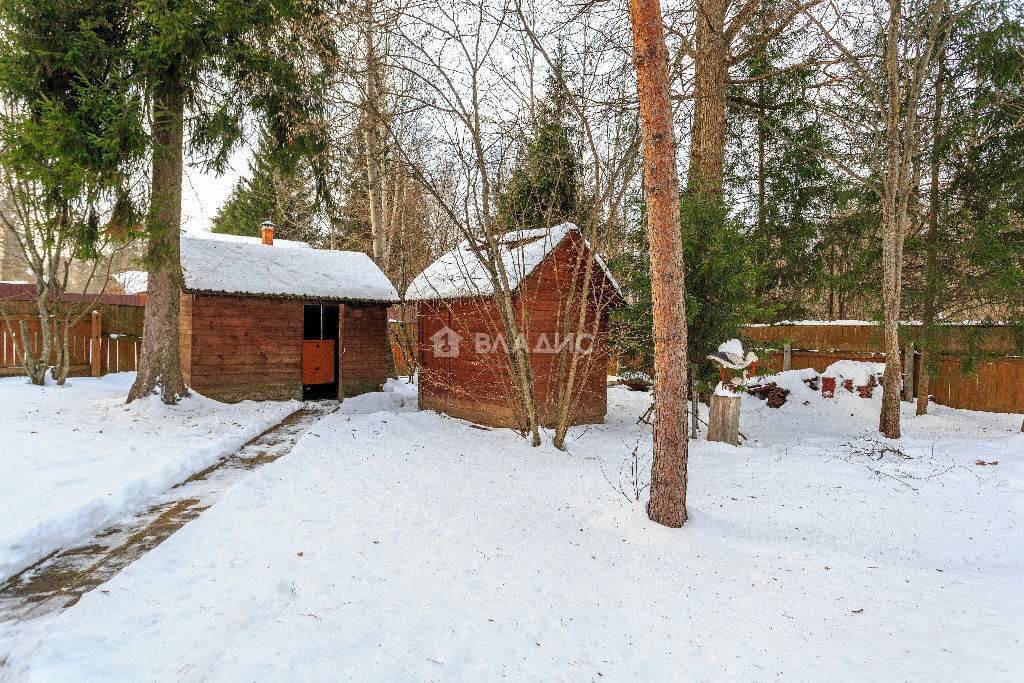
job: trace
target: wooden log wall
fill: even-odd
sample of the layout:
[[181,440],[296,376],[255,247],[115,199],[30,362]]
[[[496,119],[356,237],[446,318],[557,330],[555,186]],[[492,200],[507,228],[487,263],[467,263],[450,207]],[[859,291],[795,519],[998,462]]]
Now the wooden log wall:
[[343,308],[341,319],[341,370],[340,374],[343,395],[349,396],[376,390],[386,382],[388,370],[387,356],[388,340],[386,307],[382,305],[365,305],[346,303]]
[[[421,363],[419,393],[420,407],[495,426],[521,427],[524,423],[506,349],[515,341],[504,339],[505,331],[495,301],[490,297],[482,298],[421,302],[418,335]],[[561,373],[560,368],[562,353],[544,351],[568,343],[566,331],[575,333],[580,305],[566,306],[582,289],[583,273],[576,270],[576,255],[583,242],[566,239],[516,293],[515,303],[521,332],[529,349],[535,394],[542,423],[552,427],[556,422]],[[599,313],[600,304],[609,301],[604,276],[595,265],[598,292],[587,304],[586,333],[597,330],[596,340],[585,340],[583,348],[590,352],[580,354],[570,409],[571,421],[576,424],[602,422],[607,409],[607,312]],[[457,356],[448,358],[435,357],[431,337],[446,326],[459,336]],[[477,334],[483,335],[486,342],[477,350]],[[578,277],[574,290],[573,277]]]
[[303,331],[303,301],[292,299],[274,299],[223,295],[183,294],[181,298],[181,326],[182,368],[185,381],[200,393],[218,400],[233,401],[248,399],[267,400],[300,399],[302,392],[301,371]]
[[307,304],[339,304],[341,394],[349,396],[378,389],[387,379],[386,306],[350,304],[333,301],[286,299],[200,294],[183,294],[181,300],[181,329],[182,365],[185,382],[203,394],[222,401],[300,399],[302,395],[303,307]]

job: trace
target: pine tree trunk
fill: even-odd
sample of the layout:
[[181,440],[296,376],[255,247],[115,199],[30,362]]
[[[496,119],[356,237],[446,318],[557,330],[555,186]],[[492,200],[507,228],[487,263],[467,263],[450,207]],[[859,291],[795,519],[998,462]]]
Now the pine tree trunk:
[[729,0],[698,0],[694,71],[694,106],[687,188],[703,198],[721,198],[723,183],[729,46],[725,33],[725,17]]
[[629,0],[634,44],[633,60],[637,74],[650,250],[654,329],[655,418],[654,423],[654,445],[648,514],[653,521],[671,527],[680,527],[686,520],[687,460],[688,456],[687,413],[686,316],[680,221],[679,186],[675,155],[676,149],[669,84],[668,55],[662,29],[662,15],[659,0]]
[[174,404],[189,394],[181,373],[179,330],[179,313],[182,278],[180,262],[180,232],[182,193],[184,100],[173,74],[168,74],[165,80],[156,87],[153,100],[153,120],[152,197],[147,223],[149,238],[147,258],[149,273],[143,335],[137,376],[128,396],[128,403],[156,391],[165,404]]

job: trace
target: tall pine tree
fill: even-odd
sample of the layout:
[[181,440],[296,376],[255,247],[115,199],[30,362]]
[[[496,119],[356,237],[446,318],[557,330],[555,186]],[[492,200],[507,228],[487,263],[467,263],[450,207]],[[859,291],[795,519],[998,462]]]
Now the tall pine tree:
[[[74,115],[101,122],[88,132],[118,148],[106,156],[92,142],[79,150],[80,128],[64,133],[50,126],[60,143],[43,152],[45,158],[77,164],[83,173],[101,173],[123,154],[150,161],[150,199],[146,224],[149,285],[139,370],[128,401],[156,392],[169,404],[188,394],[181,375],[179,344],[179,297],[182,279],[179,259],[183,162],[186,151],[206,160],[213,169],[222,170],[231,151],[243,140],[249,116],[256,115],[288,158],[320,159],[323,135],[318,125],[322,71],[335,67],[333,40],[323,2],[315,0],[299,3],[288,0],[154,0],[147,2],[38,3],[27,0],[5,0],[6,48],[18,57],[5,61],[6,78],[25,83],[37,76],[40,102],[63,98],[69,87],[77,88],[76,61],[87,67],[99,55],[115,54],[121,72],[131,77],[107,81],[108,94],[99,97],[91,90]],[[52,43],[50,36],[76,29],[92,43],[71,51],[69,43]],[[123,118],[124,101],[142,98],[150,120]],[[48,78],[56,63],[71,77]],[[128,148],[117,147],[127,139]]]

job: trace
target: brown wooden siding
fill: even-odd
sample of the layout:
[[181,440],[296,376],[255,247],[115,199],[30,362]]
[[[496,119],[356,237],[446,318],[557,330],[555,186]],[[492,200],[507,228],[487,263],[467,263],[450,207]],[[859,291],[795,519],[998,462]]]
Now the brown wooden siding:
[[[335,304],[339,302],[200,294],[182,294],[182,366],[188,383],[200,393],[219,400],[232,401],[248,399],[263,400],[302,399],[303,306],[307,304]],[[349,304],[340,304],[345,314],[340,316],[342,365],[339,379],[346,396],[377,388],[386,378],[385,318],[383,305],[357,307],[358,315]],[[375,354],[368,344],[369,339],[379,339]]]
[[387,334],[387,322],[386,307],[382,305],[367,305],[345,304],[340,318],[341,334],[341,365],[340,380],[344,395],[348,396],[376,390],[386,382],[388,369],[387,355],[390,350]]
[[[524,421],[512,378],[508,356],[503,346],[496,352],[476,351],[476,334],[485,334],[495,347],[499,336],[504,339],[504,327],[493,298],[468,298],[455,300],[420,302],[419,307],[418,332],[421,365],[419,391],[419,406],[477,422],[498,426],[520,427]],[[568,305],[582,289],[583,274],[576,269],[578,252],[583,242],[568,237],[516,293],[515,303],[520,329],[529,347],[535,394],[542,423],[550,427],[556,423],[560,379],[561,353],[537,353],[538,346],[545,342],[552,348],[566,340],[566,332],[575,333],[580,307]],[[600,270],[595,266],[599,294],[587,302],[586,331],[597,331],[591,354],[580,354],[570,412],[573,424],[602,422],[607,409],[607,305],[614,294]],[[462,337],[457,358],[436,358],[433,352],[432,335],[445,325]]]

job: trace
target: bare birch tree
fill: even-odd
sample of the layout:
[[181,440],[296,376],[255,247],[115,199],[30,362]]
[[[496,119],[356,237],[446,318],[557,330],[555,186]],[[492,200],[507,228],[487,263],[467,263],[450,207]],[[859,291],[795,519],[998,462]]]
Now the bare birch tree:
[[[76,211],[76,206],[65,203],[54,206],[45,201],[38,184],[19,178],[5,168],[0,192],[5,198],[0,215],[0,234],[6,234],[8,242],[17,246],[19,259],[33,279],[35,290],[32,296],[40,326],[39,353],[35,351],[26,316],[18,316],[18,329],[13,324],[14,317],[0,301],[0,313],[12,339],[21,339],[18,350],[27,378],[35,385],[44,385],[48,370],[57,385],[63,385],[71,369],[70,331],[90,313],[102,296],[116,258],[128,248],[126,227],[113,224],[101,225],[95,207]],[[64,295],[71,293],[71,285],[81,290],[73,300]]]
[[[534,4],[516,0],[515,7],[520,31],[527,38],[522,62],[535,63],[534,54],[546,66],[559,93],[559,101],[569,109],[574,123],[578,124],[584,152],[586,214],[574,218],[591,249],[580,252],[568,275],[570,283],[565,309],[561,314],[563,338],[588,334],[598,337],[601,316],[589,316],[592,302],[598,311],[607,310],[609,293],[599,286],[600,278],[595,278],[598,254],[604,251],[619,218],[619,208],[627,191],[632,187],[639,169],[639,131],[636,125],[636,98],[626,84],[631,75],[628,47],[617,43],[618,29],[623,28],[615,14],[591,21],[594,12],[572,14],[568,20],[554,20],[546,32],[539,29],[538,11]],[[557,414],[553,444],[562,449],[581,394],[578,378],[583,375],[581,364],[589,364],[595,360],[564,347],[560,354],[556,380],[558,389]],[[544,41],[557,41],[568,34],[574,36],[572,61],[581,82],[576,88],[569,82],[561,64]],[[531,78],[530,100],[534,101]]]
[[883,337],[886,359],[879,429],[888,439],[900,437],[900,406],[902,371],[899,338],[904,244],[910,228],[909,205],[921,182],[923,143],[923,92],[947,37],[942,27],[954,11],[947,0],[885,0],[868,4],[868,14],[837,10],[833,16],[806,13],[837,60],[842,60],[834,86],[825,90],[822,110],[829,118],[829,124],[839,126],[850,138],[848,158],[832,157],[837,165],[879,197],[882,229],[882,293]]
[[911,226],[910,205],[922,180],[926,110],[929,103],[922,97],[946,38],[943,27],[958,11],[949,0],[870,0],[856,7],[831,6],[817,13],[809,7],[801,10],[820,36],[825,67],[816,107],[822,124],[844,143],[835,152],[809,147],[789,138],[762,117],[758,117],[790,144],[823,156],[878,198],[881,217],[883,341],[887,359],[878,429],[888,438],[899,438],[902,371],[899,335],[902,289],[903,248]]
[[[497,123],[501,102],[490,89],[499,84],[504,69],[499,61],[501,33],[508,29],[511,16],[508,2],[488,3],[465,0],[428,0],[417,7],[414,17],[398,29],[411,50],[405,68],[417,78],[424,91],[411,96],[431,112],[437,128],[437,142],[460,176],[456,184],[457,204],[446,191],[454,184],[404,155],[403,159],[418,181],[434,195],[450,221],[457,228],[473,254],[486,268],[507,340],[522,339],[521,323],[514,304],[513,295],[494,204],[496,166],[501,166],[501,131]],[[540,423],[528,350],[523,344],[508,343],[508,361],[524,430],[535,446],[540,444]]]

